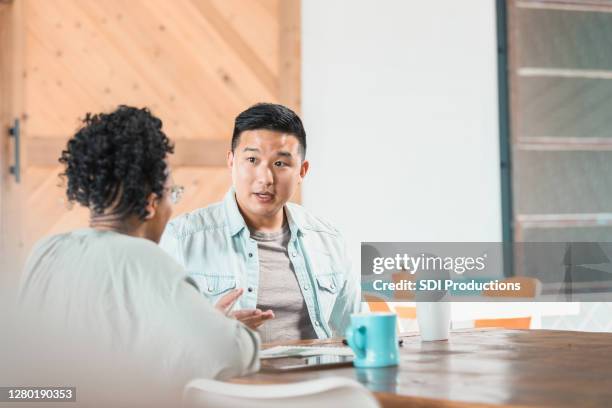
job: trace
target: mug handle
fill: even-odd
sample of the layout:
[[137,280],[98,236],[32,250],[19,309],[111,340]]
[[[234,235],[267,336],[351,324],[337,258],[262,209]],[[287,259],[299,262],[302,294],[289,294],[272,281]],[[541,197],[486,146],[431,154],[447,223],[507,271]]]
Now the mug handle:
[[365,357],[366,351],[366,335],[365,337],[366,330],[366,326],[361,326],[355,329],[351,326],[349,326],[346,331],[346,337],[348,344],[355,353],[358,358],[362,358]]

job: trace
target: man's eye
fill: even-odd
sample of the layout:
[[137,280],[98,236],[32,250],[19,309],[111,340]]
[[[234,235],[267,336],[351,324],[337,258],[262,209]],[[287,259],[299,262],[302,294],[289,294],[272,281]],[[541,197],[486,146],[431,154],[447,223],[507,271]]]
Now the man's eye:
[[287,164],[281,161],[277,161],[273,164],[278,167],[283,167],[287,165]]
[[249,157],[248,156],[247,161],[251,163],[255,163],[256,162],[256,158],[254,157]]

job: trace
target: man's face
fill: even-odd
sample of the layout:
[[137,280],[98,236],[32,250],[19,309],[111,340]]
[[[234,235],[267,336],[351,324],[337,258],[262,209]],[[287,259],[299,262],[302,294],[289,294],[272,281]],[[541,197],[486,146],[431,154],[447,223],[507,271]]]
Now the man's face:
[[231,169],[233,183],[240,208],[248,216],[260,218],[275,217],[285,204],[293,195],[302,181],[308,169],[308,162],[302,159],[299,152],[299,140],[293,135],[263,129],[244,131],[240,136],[239,143],[234,152],[228,152],[228,165]]

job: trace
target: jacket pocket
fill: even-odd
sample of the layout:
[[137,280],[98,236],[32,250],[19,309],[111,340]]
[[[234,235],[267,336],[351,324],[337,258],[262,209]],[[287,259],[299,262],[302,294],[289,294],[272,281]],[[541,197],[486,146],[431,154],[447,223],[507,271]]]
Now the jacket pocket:
[[320,275],[316,277],[317,283],[320,289],[329,293],[334,294],[338,292],[340,284],[340,276],[337,274],[328,274],[326,275]]
[[212,298],[215,298],[235,288],[236,288],[236,280],[234,276],[222,275],[193,274],[191,277],[198,285],[200,292]]
[[330,273],[316,276],[317,294],[318,305],[324,320],[328,322],[335,305],[340,290],[343,283],[343,276],[340,274]]

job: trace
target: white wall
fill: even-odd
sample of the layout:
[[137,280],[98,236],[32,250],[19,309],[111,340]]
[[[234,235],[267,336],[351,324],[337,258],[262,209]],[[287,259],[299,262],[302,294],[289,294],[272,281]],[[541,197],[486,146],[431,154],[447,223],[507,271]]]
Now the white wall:
[[306,207],[329,220],[346,234],[355,261],[359,260],[359,242],[367,241],[501,241],[501,229],[495,2],[491,0],[417,2],[406,0],[304,0],[302,4],[303,54],[303,115],[308,137],[308,157],[312,166],[304,185],[303,202]]

